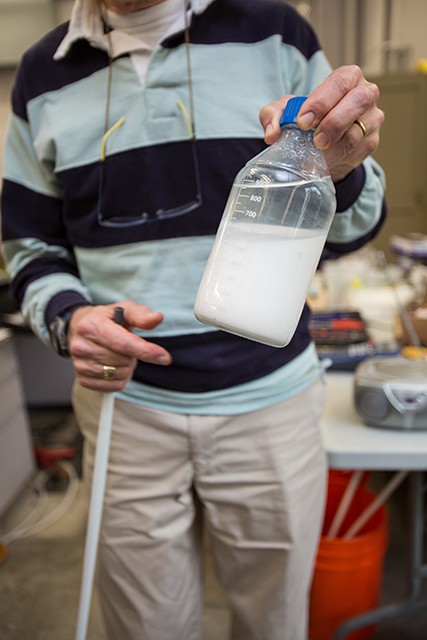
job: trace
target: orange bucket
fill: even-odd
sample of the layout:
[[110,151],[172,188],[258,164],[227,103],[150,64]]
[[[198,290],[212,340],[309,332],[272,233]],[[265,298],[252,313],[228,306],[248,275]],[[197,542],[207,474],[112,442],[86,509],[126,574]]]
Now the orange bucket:
[[[347,540],[338,538],[330,539],[325,537],[347,485],[347,479],[336,474],[330,474],[324,526],[319,545],[310,597],[309,640],[332,640],[334,633],[341,624],[350,618],[376,608],[379,604],[382,582],[383,562],[388,543],[388,527],[386,507],[382,506],[371,518],[356,536]],[[361,484],[355,495],[339,533],[342,535],[371,502],[376,495]],[[375,626],[354,631],[345,640],[366,640],[374,634]]]

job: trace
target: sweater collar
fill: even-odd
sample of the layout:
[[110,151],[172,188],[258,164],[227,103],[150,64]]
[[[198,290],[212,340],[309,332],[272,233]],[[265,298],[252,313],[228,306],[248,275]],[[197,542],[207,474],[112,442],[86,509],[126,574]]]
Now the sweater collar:
[[[86,39],[93,47],[109,52],[108,38],[104,30],[104,24],[99,9],[94,2],[87,0],[75,0],[71,16],[67,33],[61,42],[53,57],[57,61],[65,58],[72,46],[77,40]],[[126,52],[135,51],[141,47],[140,41],[125,33],[117,33],[115,36],[113,31],[110,35],[114,36],[113,45],[114,57],[121,55]],[[214,0],[191,0],[191,7],[189,8],[188,19],[190,20],[193,13],[198,14],[202,13]]]

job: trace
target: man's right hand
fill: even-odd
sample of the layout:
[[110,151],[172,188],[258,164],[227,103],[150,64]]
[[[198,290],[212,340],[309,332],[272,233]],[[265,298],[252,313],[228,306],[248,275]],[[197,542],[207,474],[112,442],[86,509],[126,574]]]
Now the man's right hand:
[[[122,390],[131,378],[138,360],[164,366],[169,365],[172,360],[171,355],[163,348],[132,333],[133,328],[148,330],[154,329],[163,321],[163,315],[159,312],[154,312],[146,306],[139,305],[131,301],[125,301],[110,305],[78,307],[71,317],[68,332],[69,351],[73,360],[78,382],[85,388],[103,392],[113,392]],[[124,328],[113,321],[116,306],[124,308]],[[104,366],[113,367],[114,379],[104,379]]]

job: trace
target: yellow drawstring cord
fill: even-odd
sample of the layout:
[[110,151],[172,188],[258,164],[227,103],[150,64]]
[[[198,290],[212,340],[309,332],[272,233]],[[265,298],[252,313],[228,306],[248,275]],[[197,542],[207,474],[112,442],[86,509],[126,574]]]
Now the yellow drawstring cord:
[[187,120],[187,122],[190,134],[190,138],[193,139],[194,137],[194,130],[189,113],[187,109],[181,100],[177,100],[177,103],[183,112]]
[[100,160],[103,162],[105,159],[105,153],[106,143],[109,136],[118,128],[124,123],[125,119],[126,118],[122,117],[105,133],[102,139],[101,149],[100,156]]
[[[104,135],[102,139],[100,155],[100,159],[102,162],[105,160],[105,156],[106,142],[110,135],[124,123],[125,119],[124,117],[121,117]],[[194,138],[194,130],[189,113],[187,109],[181,100],[177,100],[177,104],[183,112],[186,118],[191,140]]]

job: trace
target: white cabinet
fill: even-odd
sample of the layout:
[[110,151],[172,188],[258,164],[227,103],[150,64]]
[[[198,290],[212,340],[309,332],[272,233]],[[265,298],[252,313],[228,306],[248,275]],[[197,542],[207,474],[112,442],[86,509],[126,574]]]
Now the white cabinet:
[[4,329],[0,328],[0,516],[3,514],[36,471],[29,426],[23,396],[17,360],[13,346],[11,333]]

